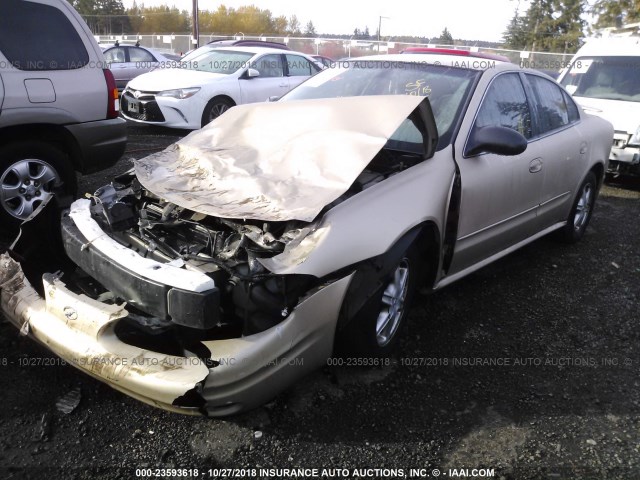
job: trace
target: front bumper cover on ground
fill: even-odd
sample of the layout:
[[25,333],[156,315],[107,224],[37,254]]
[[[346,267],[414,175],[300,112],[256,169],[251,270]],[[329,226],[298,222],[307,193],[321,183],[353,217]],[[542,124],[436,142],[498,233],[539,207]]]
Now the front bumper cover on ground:
[[108,305],[70,291],[60,279],[50,273],[43,276],[44,299],[37,293],[24,276],[21,266],[5,253],[0,258],[0,303],[2,310],[14,325],[40,342],[65,361],[128,395],[147,403],[167,410],[190,414],[202,413],[216,416],[232,414],[258,406],[272,397],[296,379],[322,365],[331,354],[336,323],[342,301],[351,279],[350,275],[329,284],[306,297],[282,323],[266,331],[246,337],[202,342],[211,352],[212,367],[208,368],[203,360],[197,357],[179,357],[155,352],[126,344],[115,335],[115,324],[129,314],[123,305]]

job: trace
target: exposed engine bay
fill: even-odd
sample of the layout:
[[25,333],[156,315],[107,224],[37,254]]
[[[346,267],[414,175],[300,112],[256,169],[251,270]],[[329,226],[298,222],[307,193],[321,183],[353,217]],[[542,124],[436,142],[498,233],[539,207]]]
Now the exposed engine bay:
[[238,220],[208,216],[165,201],[147,190],[139,182],[132,170],[90,196],[89,216],[104,233],[121,246],[161,265],[204,274],[213,280],[215,288],[200,292],[184,292],[182,288],[170,288],[130,272],[112,268],[115,259],[89,253],[95,250],[93,242],[77,231],[73,214],[63,216],[63,241],[66,253],[79,268],[73,275],[73,284],[78,291],[106,303],[126,303],[130,314],[116,333],[141,346],[136,337],[161,336],[184,337],[200,340],[245,336],[264,331],[283,321],[306,295],[327,280],[308,275],[276,275],[263,266],[261,260],[282,254],[287,246],[293,247],[320,226],[325,213],[352,196],[421,161],[421,155],[383,148],[342,196],[324,208],[313,223],[298,220],[282,221]]

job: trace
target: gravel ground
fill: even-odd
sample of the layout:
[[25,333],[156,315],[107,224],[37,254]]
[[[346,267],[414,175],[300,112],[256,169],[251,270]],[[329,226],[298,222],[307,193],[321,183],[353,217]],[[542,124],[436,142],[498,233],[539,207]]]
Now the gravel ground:
[[[264,407],[244,415],[222,420],[182,416],[148,407],[67,366],[0,319],[0,385],[4,407],[0,412],[0,472],[3,478],[136,478],[136,469],[198,469],[198,478],[222,477],[224,473],[275,479],[287,472],[262,472],[258,469],[316,468],[328,478],[400,476],[430,478],[456,477],[518,479],[640,479],[640,321],[639,182],[606,185],[587,233],[581,244],[565,247],[545,238],[431,296],[418,296],[397,354],[385,367],[326,366],[289,389]],[[82,179],[81,188],[89,192],[132,164],[130,158],[143,156],[178,139],[184,133],[131,125],[128,152],[114,170]],[[55,405],[62,399],[65,404],[76,408],[66,415]],[[178,472],[158,470],[150,473],[174,479]],[[220,468],[257,469],[254,476],[251,471],[218,472]]]

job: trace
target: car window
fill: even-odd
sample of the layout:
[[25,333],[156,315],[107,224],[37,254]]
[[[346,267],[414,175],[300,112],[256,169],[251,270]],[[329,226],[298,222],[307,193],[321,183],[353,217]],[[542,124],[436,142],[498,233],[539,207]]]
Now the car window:
[[369,60],[338,61],[330,68],[324,69],[282,97],[280,101],[367,95],[408,95],[428,97],[432,108],[439,136],[438,149],[442,148],[449,143],[455,126],[479,72],[474,70],[422,63]]
[[58,9],[48,5],[23,1],[11,0],[1,0],[0,5],[0,50],[11,64],[16,68],[23,70],[33,71],[78,69],[86,65],[89,61],[88,53],[74,26],[64,14]]
[[305,58],[298,55],[293,55],[287,54],[286,58],[289,76],[310,76],[314,74],[317,70],[312,67],[311,63]]
[[130,62],[155,62],[156,60],[154,56],[148,51],[141,48],[133,47],[129,47]]
[[569,123],[574,123],[580,119],[579,111],[578,107],[575,102],[566,91],[563,90],[562,93],[567,107],[569,118]]
[[122,63],[126,62],[126,58],[125,51],[124,47],[113,47],[104,52],[105,60],[109,63]]
[[285,76],[284,75],[282,58],[280,54],[270,54],[259,58],[253,66],[260,74],[260,78],[279,77]]
[[536,107],[538,113],[539,133],[542,134],[561,128],[569,124],[569,114],[566,102],[561,89],[557,84],[544,78],[534,75],[527,75],[537,97]]
[[491,84],[479,109],[474,128],[489,126],[500,126],[509,128],[518,132],[528,139],[532,137],[532,127],[530,110],[522,83],[518,73],[499,75]]
[[394,133],[389,138],[385,146],[387,148],[410,153],[420,154],[424,153],[424,141],[423,136],[420,130],[410,118],[406,118]]

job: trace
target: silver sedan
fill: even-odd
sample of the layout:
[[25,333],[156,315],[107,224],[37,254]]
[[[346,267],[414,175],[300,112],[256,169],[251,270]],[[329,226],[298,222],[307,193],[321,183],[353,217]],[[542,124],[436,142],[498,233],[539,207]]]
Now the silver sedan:
[[101,46],[105,59],[108,64],[110,69],[114,76],[118,90],[122,91],[128,82],[139,75],[150,71],[158,67],[169,68],[173,65],[179,62],[179,55],[164,54],[152,49],[136,45],[131,45],[117,44],[110,46]]

